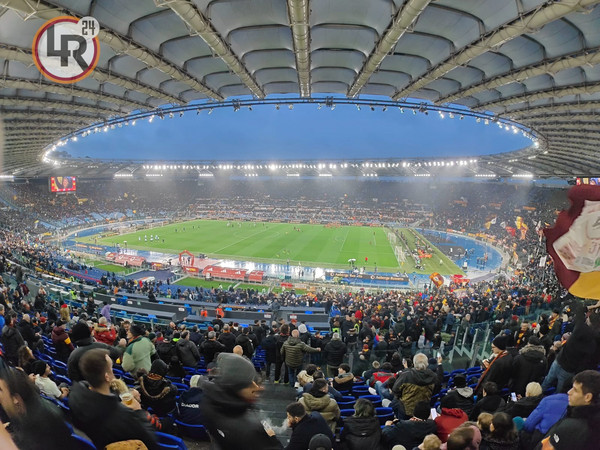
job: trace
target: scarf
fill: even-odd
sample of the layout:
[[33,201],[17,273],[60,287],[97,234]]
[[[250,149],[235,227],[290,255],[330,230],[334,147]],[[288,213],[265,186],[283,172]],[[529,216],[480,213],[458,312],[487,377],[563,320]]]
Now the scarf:
[[491,362],[481,376],[475,389],[476,392],[478,392],[479,388],[486,376],[488,372],[496,361],[500,359],[508,354],[508,352],[504,350],[504,351],[496,356]]

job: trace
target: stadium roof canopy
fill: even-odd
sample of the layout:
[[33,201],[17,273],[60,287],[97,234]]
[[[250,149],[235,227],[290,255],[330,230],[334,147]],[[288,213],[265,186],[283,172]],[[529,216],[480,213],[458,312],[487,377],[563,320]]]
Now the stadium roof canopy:
[[[538,148],[479,158],[474,173],[508,175],[520,172],[546,177],[600,174],[600,120],[600,0],[433,0],[1,0],[0,5],[0,112],[5,129],[3,174],[43,173],[42,153],[47,145],[77,130],[139,111],[152,111],[168,105],[184,106],[192,102],[220,102],[237,98],[263,99],[286,93],[305,99],[337,94],[353,99],[382,98],[397,101],[412,99],[438,105],[453,104],[517,121],[535,130],[541,141]],[[97,68],[89,77],[72,85],[57,84],[44,78],[32,61],[32,40],[44,21],[66,15],[79,17],[92,16],[99,20],[101,53]]]

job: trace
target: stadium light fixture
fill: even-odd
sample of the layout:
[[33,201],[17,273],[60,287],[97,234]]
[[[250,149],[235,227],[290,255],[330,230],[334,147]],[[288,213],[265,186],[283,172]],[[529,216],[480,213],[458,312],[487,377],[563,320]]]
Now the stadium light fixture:
[[361,109],[360,105],[358,104],[355,105],[358,111],[362,110]]
[[289,104],[288,107],[289,110],[293,110],[293,104]]
[[174,116],[173,112],[170,112],[169,115],[169,117],[171,120]]
[[384,106],[382,109],[383,112],[387,111],[387,106]]
[[479,117],[476,118],[476,123],[480,123],[481,122],[481,118]]
[[280,110],[280,105],[278,104],[276,104],[276,110]]
[[135,126],[137,121],[135,120],[133,120],[131,124],[133,126]]
[[184,112],[182,111],[179,112],[179,117],[182,117],[184,114]]
[[213,108],[210,108],[208,112],[209,115],[212,114],[213,110]]

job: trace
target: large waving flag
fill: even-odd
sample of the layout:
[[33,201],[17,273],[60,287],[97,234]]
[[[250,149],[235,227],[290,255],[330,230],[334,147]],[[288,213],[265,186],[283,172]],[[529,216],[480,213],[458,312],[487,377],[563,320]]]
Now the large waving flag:
[[570,293],[578,297],[595,299],[600,300],[600,186],[588,185],[579,185],[570,189],[568,196],[571,202],[571,206],[568,210],[560,212],[554,227],[544,229],[547,251],[552,256],[557,277],[563,286],[568,289]]

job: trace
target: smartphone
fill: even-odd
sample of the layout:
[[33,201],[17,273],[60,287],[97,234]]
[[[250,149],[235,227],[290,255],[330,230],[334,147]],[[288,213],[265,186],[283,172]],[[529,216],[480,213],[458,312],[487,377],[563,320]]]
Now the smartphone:
[[262,424],[265,431],[267,431],[271,429],[271,427],[268,421],[266,420],[262,420],[261,423]]
[[435,419],[438,415],[436,408],[431,408],[430,412],[431,416],[431,419],[434,420],[435,420]]
[[441,356],[442,356],[440,352],[438,350],[437,354],[437,358],[441,358]]
[[515,392],[513,392],[509,395],[511,395],[511,399],[513,402],[517,402],[517,397]]

